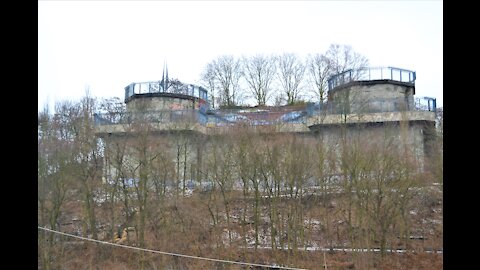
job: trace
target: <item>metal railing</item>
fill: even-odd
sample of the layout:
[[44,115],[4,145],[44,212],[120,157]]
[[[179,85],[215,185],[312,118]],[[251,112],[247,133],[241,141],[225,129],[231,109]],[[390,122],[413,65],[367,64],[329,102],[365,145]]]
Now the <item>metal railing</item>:
[[141,112],[103,113],[98,113],[94,114],[94,121],[95,125],[107,125],[130,124],[136,122],[161,123],[188,122],[201,122],[199,118],[199,110],[188,109],[190,110],[169,110],[153,111]]
[[321,104],[317,103],[312,107],[313,112],[308,114],[332,114],[355,113],[376,113],[389,112],[412,111],[427,111],[436,112],[436,99],[429,97],[414,97],[413,100],[407,100],[404,98],[376,98],[372,100],[352,102],[348,104],[341,102],[329,101]]
[[323,114],[364,113],[397,112],[402,111],[427,111],[436,112],[436,99],[429,97],[415,97],[412,103],[402,98],[388,98],[371,100],[356,104],[352,103],[347,106],[343,103],[337,103],[332,101],[320,104],[310,104],[304,109],[292,111],[276,111],[260,110],[256,111],[232,110],[225,110],[209,111],[193,109],[181,110],[166,110],[141,112],[103,113],[94,114],[95,125],[105,125],[128,124],[138,121],[146,121],[150,123],[164,123],[185,122],[198,123],[205,126],[228,126],[242,123],[255,126],[262,125],[274,125],[284,123],[306,123],[309,116]]
[[197,123],[208,126],[221,126],[234,125],[240,123],[244,123],[250,125],[272,125],[282,123],[306,123],[308,112],[305,110],[285,112],[268,112],[268,111],[257,113],[243,113],[231,111],[225,112],[219,111],[206,113],[204,110],[197,110],[192,109],[188,110],[168,110],[143,112],[103,113],[98,113],[94,114],[95,125],[107,125],[130,124],[136,121],[146,121],[150,123],[160,123],[183,122],[187,121]]
[[205,115],[204,122],[203,124],[209,126],[221,126],[234,125],[240,123],[242,123],[254,126],[269,125],[274,125],[282,123],[306,123],[306,111],[296,111],[282,114],[275,112],[267,112],[260,114],[262,115],[249,116],[237,114],[223,114]]
[[132,96],[136,94],[159,93],[165,93],[178,94],[190,96],[198,98],[207,101],[208,97],[207,90],[202,87],[191,84],[183,84],[178,82],[174,83],[161,81],[154,81],[150,82],[144,82],[132,83],[125,88],[125,99],[126,101]]
[[242,110],[210,111],[190,109],[186,110],[169,110],[129,113],[125,112],[121,113],[104,113],[94,114],[95,125],[104,125],[129,124],[138,121],[147,121],[150,123],[163,123],[186,122],[198,123],[205,126],[228,126],[242,123],[255,126],[262,125],[274,125],[284,123],[306,123],[307,118],[313,115],[326,114],[361,113],[375,113],[388,112],[411,111],[427,111],[436,112],[436,99],[429,97],[415,97],[413,103],[413,108],[409,102],[402,98],[388,98],[365,101],[360,104],[350,104],[346,107],[344,103],[337,103],[332,101],[320,104],[311,104],[302,110],[284,112],[274,111],[243,112]]
[[430,97],[419,97],[415,98],[415,110],[418,111],[429,111],[436,112],[436,98]]
[[330,90],[341,85],[346,84],[353,81],[361,81],[384,80],[391,80],[401,82],[411,83],[414,84],[416,79],[416,72],[404,69],[393,67],[364,67],[366,68],[352,69],[348,70],[344,72],[334,75],[328,79],[328,89]]

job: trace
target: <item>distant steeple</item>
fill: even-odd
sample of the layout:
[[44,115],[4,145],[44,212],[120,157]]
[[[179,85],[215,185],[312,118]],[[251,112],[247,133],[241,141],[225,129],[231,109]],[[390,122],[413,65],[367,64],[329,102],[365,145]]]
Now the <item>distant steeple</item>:
[[165,63],[166,77],[166,82],[168,83],[169,80],[168,75],[168,67]]
[[169,78],[168,77],[168,68],[165,60],[164,63],[162,78],[161,84],[163,88],[163,91],[165,91],[167,90]]
[[163,84],[165,76],[165,64],[164,62],[164,67],[162,77],[161,83],[162,81],[162,87],[163,85]]

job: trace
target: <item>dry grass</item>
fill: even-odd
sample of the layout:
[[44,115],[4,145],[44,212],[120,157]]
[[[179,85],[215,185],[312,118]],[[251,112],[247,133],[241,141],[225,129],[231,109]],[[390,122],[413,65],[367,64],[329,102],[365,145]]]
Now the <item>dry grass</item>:
[[[320,251],[289,251],[261,249],[256,251],[252,249],[246,250],[242,248],[242,242],[237,240],[231,245],[222,240],[221,235],[225,234],[226,222],[223,218],[219,218],[218,223],[214,227],[208,208],[208,193],[195,193],[189,197],[167,200],[160,204],[151,206],[150,217],[147,222],[146,241],[146,248],[158,250],[205,257],[264,264],[275,264],[310,269],[324,269],[324,254]],[[143,260],[144,269],[167,269],[174,264],[177,269],[247,269],[242,266],[181,258],[157,254],[147,253],[142,256],[141,252],[114,247],[97,245],[93,243],[86,243],[82,245],[65,245],[63,256],[56,256],[53,263],[61,269],[138,269]],[[422,253],[418,254],[388,254],[383,258],[377,253],[369,253],[327,252],[325,256],[328,269],[438,269],[443,269],[443,255]],[[414,227],[434,228],[434,234],[422,242],[412,241],[410,246],[421,252],[423,246],[442,247],[442,228],[441,224],[429,227],[421,222],[422,218],[441,219],[442,213],[426,209],[427,216],[414,218]],[[340,217],[338,215],[342,197],[335,198],[337,202],[333,207],[330,203],[327,210],[320,203],[306,207],[305,217],[316,217],[317,219],[327,211],[331,211],[332,223],[338,223]],[[82,216],[80,204],[68,203],[68,216],[62,216],[64,220]],[[306,235],[317,242],[325,242],[321,225],[313,231]],[[239,194],[230,194],[233,199],[232,213],[238,213],[241,208],[242,202]],[[210,208],[218,211],[218,217],[224,217],[223,202],[219,199],[210,203]],[[103,224],[105,229],[109,228],[107,214],[99,208],[99,223]],[[233,219],[231,229],[241,234],[241,225],[238,220]],[[438,203],[432,203],[425,202],[428,207],[438,208]],[[340,230],[340,238],[345,238],[345,230]],[[55,254],[61,254],[59,246],[55,248]],[[135,238],[131,238],[130,245],[135,245]],[[253,227],[250,223],[247,227],[251,232]],[[263,215],[267,217],[268,213],[265,208]]]

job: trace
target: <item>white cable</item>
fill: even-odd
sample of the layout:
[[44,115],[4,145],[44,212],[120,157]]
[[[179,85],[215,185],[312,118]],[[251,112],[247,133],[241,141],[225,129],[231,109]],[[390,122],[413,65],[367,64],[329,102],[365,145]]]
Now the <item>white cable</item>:
[[38,228],[43,230],[67,236],[80,239],[87,241],[96,242],[102,244],[110,245],[115,246],[143,251],[161,254],[166,255],[181,257],[211,261],[226,263],[237,264],[251,266],[255,266],[271,268],[279,269],[302,270],[307,270],[307,269],[278,266],[258,264],[252,263],[239,262],[226,260],[217,259],[202,257],[187,255],[168,252],[159,251],[130,246],[113,243],[92,239],[82,237],[62,232],[56,231],[46,228],[38,226]]

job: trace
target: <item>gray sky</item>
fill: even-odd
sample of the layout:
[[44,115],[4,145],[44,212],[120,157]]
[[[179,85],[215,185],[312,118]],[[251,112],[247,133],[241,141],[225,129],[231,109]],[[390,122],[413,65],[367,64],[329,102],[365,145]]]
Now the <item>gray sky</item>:
[[51,105],[60,100],[77,100],[85,95],[85,90],[88,85],[91,95],[99,98],[114,97],[124,98],[124,87],[133,82],[161,80],[164,60],[168,63],[169,77],[178,79],[185,83],[199,84],[201,72],[207,63],[223,54],[246,55],[292,52],[303,57],[310,53],[324,53],[332,43],[350,45],[357,52],[368,58],[371,66],[391,66],[417,71],[416,96],[437,97],[437,107],[443,106],[443,1],[363,1],[140,1],[38,1],[38,105],[40,111],[47,102]]

